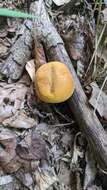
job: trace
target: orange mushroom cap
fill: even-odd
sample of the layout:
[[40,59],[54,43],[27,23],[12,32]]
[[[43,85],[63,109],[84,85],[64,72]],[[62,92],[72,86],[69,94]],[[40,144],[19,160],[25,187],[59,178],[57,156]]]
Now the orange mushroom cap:
[[73,94],[74,90],[74,83],[73,78],[69,70],[66,65],[62,63],[57,61],[52,61],[54,62],[50,62],[39,67],[39,68],[36,73],[35,80],[35,89],[37,94],[40,99],[41,100],[47,103],[58,103],[63,102],[66,100]]

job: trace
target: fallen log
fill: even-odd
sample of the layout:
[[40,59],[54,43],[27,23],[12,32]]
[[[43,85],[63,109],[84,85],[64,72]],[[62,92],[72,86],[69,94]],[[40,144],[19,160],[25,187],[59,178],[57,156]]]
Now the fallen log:
[[34,14],[38,17],[38,9],[41,10],[39,16],[41,17],[40,20],[40,25],[38,29],[47,54],[49,60],[57,60],[62,62],[66,64],[70,70],[73,76],[75,83],[75,91],[72,97],[69,99],[68,104],[78,124],[78,125],[85,136],[89,144],[90,148],[93,152],[96,160],[102,170],[107,171],[107,135],[102,126],[96,115],[93,114],[93,109],[89,106],[87,97],[86,96],[82,88],[71,61],[64,47],[64,44],[57,31],[51,22],[45,8],[43,1],[40,5],[38,1],[33,4],[33,9],[35,5],[35,10]]

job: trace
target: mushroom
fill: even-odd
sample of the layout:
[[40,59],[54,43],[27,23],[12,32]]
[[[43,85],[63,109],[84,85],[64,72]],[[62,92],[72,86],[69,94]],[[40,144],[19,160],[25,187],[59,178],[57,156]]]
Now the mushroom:
[[46,64],[42,64],[44,65],[40,66],[36,72],[34,84],[35,84],[35,89],[38,96],[41,101],[48,103],[59,103],[63,102],[69,98],[73,94],[74,90],[74,83],[73,78],[69,70],[65,64],[57,61],[52,61],[54,62],[49,62]]

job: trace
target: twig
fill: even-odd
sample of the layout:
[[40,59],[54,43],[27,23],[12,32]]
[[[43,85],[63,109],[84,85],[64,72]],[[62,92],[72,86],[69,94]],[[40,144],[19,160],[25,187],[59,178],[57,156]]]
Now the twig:
[[60,110],[59,112],[55,106],[53,108],[55,112],[59,115],[65,120],[68,122],[72,121],[69,119],[63,114],[60,112]]
[[55,127],[59,127],[68,126],[74,124],[74,121],[73,121],[69,123],[60,124],[50,125],[48,126]]

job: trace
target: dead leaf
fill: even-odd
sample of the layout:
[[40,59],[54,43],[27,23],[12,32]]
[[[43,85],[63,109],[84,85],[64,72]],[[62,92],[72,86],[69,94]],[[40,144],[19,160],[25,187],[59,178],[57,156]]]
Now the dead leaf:
[[19,82],[11,84],[8,84],[4,82],[1,82],[0,85],[0,122],[2,122],[6,119],[13,115],[19,110],[23,108],[24,106],[25,97],[27,92],[28,87],[26,85]]
[[6,126],[9,126],[14,128],[23,129],[28,129],[32,127],[36,124],[38,123],[32,118],[27,116],[27,113],[24,111],[22,110],[18,112],[13,116],[5,120],[4,120],[3,124]]
[[39,160],[47,160],[47,156],[46,145],[45,143],[40,136],[35,133],[35,131],[29,132],[28,135],[25,136],[23,140],[18,143],[16,136],[12,131],[2,128],[0,134],[0,165],[2,170],[7,173],[12,173],[22,168],[27,172],[34,171],[38,168]]
[[25,67],[27,72],[28,72],[29,75],[32,81],[36,80],[35,79],[35,64],[33,59],[29,61],[28,61]]
[[52,170],[52,167],[50,170],[49,166],[47,170],[43,168],[40,169],[40,168],[35,172],[35,176],[37,185],[38,186],[40,190],[45,190],[50,189],[48,188],[56,182],[58,182],[58,178],[54,173]]
[[72,44],[70,48],[71,55],[74,60],[79,60],[81,57],[81,55],[78,49],[76,49]]
[[[99,57],[100,60],[104,60],[105,64],[107,63],[107,53],[106,55],[107,49],[107,36],[106,38],[107,34],[107,27],[106,27],[103,33],[103,35],[100,41],[99,45],[97,49],[97,53],[96,51],[98,57]],[[97,39],[99,39],[99,37],[100,37],[103,26],[102,24],[99,24],[99,27],[96,34],[97,35]]]
[[2,186],[13,182],[13,178],[9,175],[5,175],[7,176],[1,176],[0,179],[0,186]]
[[102,11],[101,12],[101,16],[102,22],[107,22],[107,8],[106,8]]
[[22,170],[18,170],[20,171],[17,171],[16,176],[19,181],[26,187],[28,187],[28,189],[33,189],[29,187],[33,186],[32,185],[33,183],[33,181],[32,177],[30,173],[26,173]]
[[69,2],[71,1],[69,0],[53,0],[54,3],[58,6],[60,6],[68,3]]
[[5,171],[7,173],[13,173],[13,172],[18,170],[20,168],[20,164],[17,162],[15,149],[16,147],[16,145],[17,143],[15,134],[10,131],[11,130],[3,129],[3,127],[0,131],[0,165],[3,171]]
[[[71,188],[70,189],[71,177],[71,170],[69,169],[70,168],[65,166],[69,164],[67,162],[67,164],[63,162],[65,161],[60,161],[60,169],[58,173],[58,177],[61,184],[65,186],[64,187],[68,186],[66,187],[69,187],[67,189],[70,190]],[[60,190],[65,189],[67,188],[61,188],[62,189]]]
[[64,27],[66,27],[66,28],[62,29],[64,30],[64,29],[66,30],[64,34],[61,34],[65,42],[66,47],[69,51],[69,52],[71,59],[73,59],[77,61],[77,60],[81,60],[83,56],[84,46],[85,42],[84,41],[84,36],[83,36],[80,34],[82,30],[83,29],[79,28],[79,24],[77,21],[77,23],[73,21],[71,23],[70,21],[69,28],[72,27],[72,26],[75,28],[69,31],[69,29],[67,30],[67,21],[66,20]]
[[90,99],[89,102],[93,107],[94,108],[96,108],[96,109],[102,118],[103,116],[107,121],[107,95],[102,91],[101,95],[98,102],[97,109],[96,107],[96,102],[98,95],[100,91],[100,89],[97,84],[93,82],[90,86],[92,87],[92,94]]
[[28,136],[27,136],[18,144],[16,148],[16,152],[19,157],[24,160],[32,161],[35,160],[39,160],[43,159],[46,160],[47,158],[47,154],[45,141],[43,140],[41,136],[36,133],[37,132],[32,131],[31,135],[29,132]]

